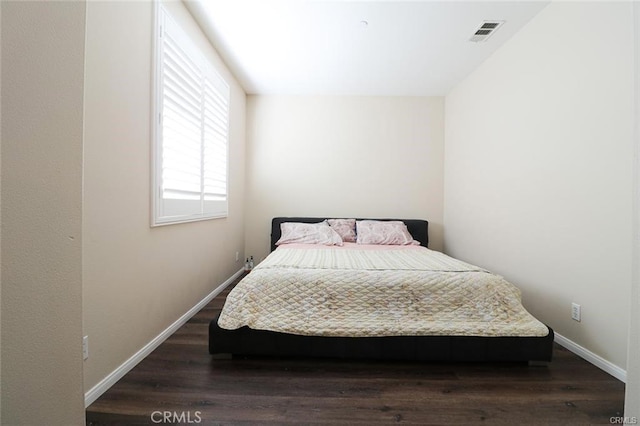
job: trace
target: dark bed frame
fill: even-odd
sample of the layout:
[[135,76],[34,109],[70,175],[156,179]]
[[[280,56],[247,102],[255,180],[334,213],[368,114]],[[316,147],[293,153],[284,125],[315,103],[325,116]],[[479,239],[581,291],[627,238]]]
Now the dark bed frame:
[[[363,337],[359,338],[345,337],[306,336],[252,329],[246,326],[236,330],[221,329],[217,324],[218,316],[209,323],[209,352],[213,355],[256,356],[288,356],[383,360],[475,362],[551,362],[554,336],[553,330],[549,327],[549,334],[544,337],[486,337],[452,336],[417,336]],[[412,236],[423,246],[428,247],[428,222],[424,220],[406,219],[375,219],[379,220],[400,220],[404,222]],[[291,222],[318,223],[326,219],[310,217],[277,217],[272,220],[271,239],[271,250],[273,251],[281,234],[280,223]]]

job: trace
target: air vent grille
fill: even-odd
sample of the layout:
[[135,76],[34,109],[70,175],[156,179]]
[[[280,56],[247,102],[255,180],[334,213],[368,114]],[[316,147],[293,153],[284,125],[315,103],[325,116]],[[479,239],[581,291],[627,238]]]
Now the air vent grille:
[[500,26],[504,24],[505,21],[484,21],[476,30],[473,35],[470,39],[470,41],[475,42],[483,42],[487,40]]

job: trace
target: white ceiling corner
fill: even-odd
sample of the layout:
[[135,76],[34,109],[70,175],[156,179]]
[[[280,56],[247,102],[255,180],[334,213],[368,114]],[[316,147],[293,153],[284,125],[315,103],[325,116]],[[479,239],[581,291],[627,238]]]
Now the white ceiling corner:
[[[249,94],[301,94],[420,96],[443,96],[469,74],[549,3],[545,1],[380,1],[258,0],[193,0],[186,3],[216,49]],[[474,43],[469,40],[481,23],[489,20],[506,21],[485,43]]]

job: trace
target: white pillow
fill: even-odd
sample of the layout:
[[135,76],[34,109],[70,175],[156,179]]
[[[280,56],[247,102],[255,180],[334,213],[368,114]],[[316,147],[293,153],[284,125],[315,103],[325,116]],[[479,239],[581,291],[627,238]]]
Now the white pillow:
[[415,241],[409,232],[403,221],[385,221],[363,220],[356,222],[357,236],[357,244],[364,244],[391,245],[419,245],[419,242]]
[[334,245],[343,246],[343,241],[339,234],[331,228],[327,222],[325,221],[318,223],[310,223],[286,222],[281,224],[281,236],[275,245],[290,244],[307,244]]

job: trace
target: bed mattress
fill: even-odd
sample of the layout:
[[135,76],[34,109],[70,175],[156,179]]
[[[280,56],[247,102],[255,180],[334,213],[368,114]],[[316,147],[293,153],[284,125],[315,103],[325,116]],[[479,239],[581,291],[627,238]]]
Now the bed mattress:
[[221,329],[234,330],[246,328],[305,336],[348,337],[421,336],[546,337],[551,331],[522,307],[519,290],[500,276],[421,246],[365,246],[346,243],[343,247],[325,247],[300,245],[279,247],[265,259],[230,292],[217,324]]

